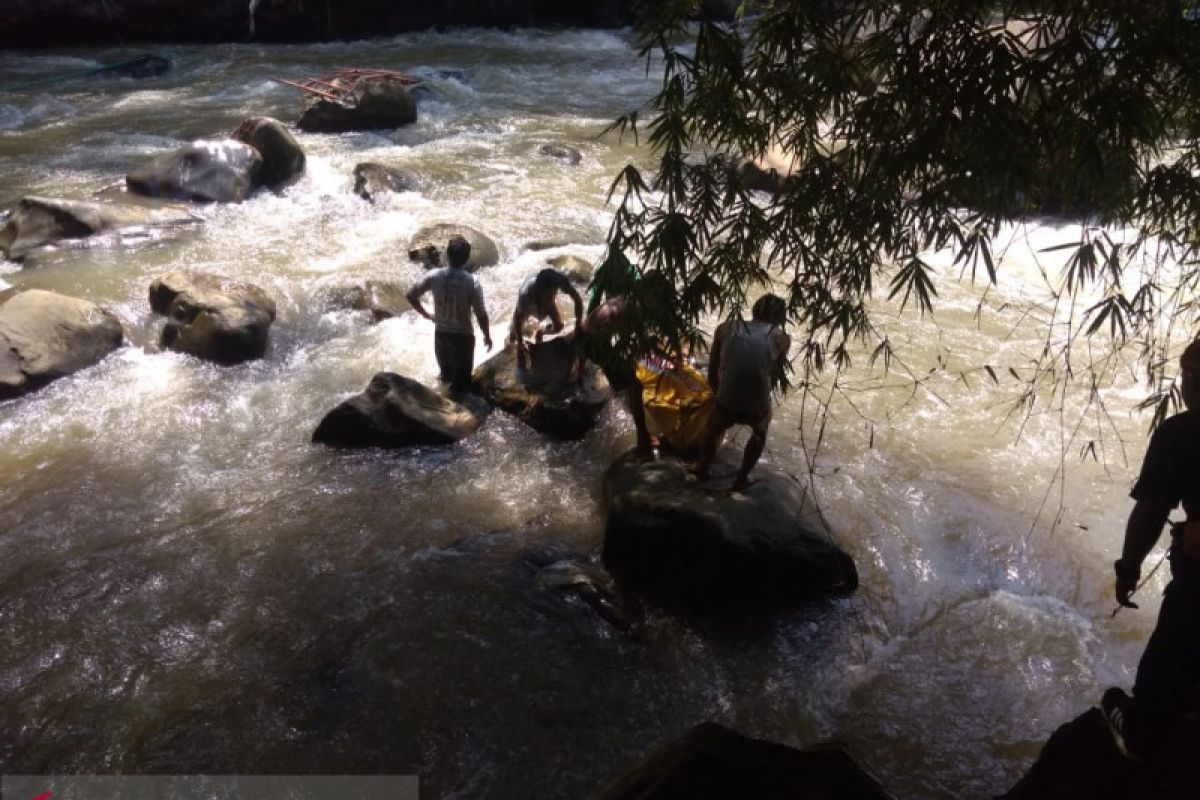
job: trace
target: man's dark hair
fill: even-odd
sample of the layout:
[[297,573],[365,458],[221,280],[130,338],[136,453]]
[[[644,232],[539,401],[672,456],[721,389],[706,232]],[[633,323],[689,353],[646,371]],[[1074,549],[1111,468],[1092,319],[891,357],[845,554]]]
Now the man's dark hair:
[[780,326],[786,323],[787,310],[785,300],[773,294],[766,294],[759,298],[752,307],[752,320],[761,321]]
[[563,284],[568,282],[564,274],[553,268],[547,267],[539,271],[535,279],[534,285],[537,292],[545,292],[551,289],[561,288]]
[[445,250],[448,263],[451,267],[463,267],[467,262],[469,258],[471,250],[471,246],[467,240],[461,236],[453,236],[449,241]]

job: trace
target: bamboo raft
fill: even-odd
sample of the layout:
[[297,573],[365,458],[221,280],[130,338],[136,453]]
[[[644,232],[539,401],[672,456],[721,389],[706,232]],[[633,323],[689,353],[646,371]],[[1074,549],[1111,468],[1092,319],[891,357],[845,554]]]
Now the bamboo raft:
[[400,71],[381,69],[337,67],[333,72],[321,76],[308,78],[296,81],[280,78],[271,78],[275,81],[324,99],[344,105],[354,105],[356,100],[356,92],[363,82],[370,80],[384,80],[397,82],[404,86],[411,86],[421,83],[421,79]]

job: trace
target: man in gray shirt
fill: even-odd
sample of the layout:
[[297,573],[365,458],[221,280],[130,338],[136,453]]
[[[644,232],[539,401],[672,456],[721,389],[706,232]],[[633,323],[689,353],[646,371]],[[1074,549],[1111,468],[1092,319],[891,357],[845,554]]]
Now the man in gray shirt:
[[[471,317],[473,311],[488,351],[492,349],[488,319],[482,289],[477,279],[465,269],[470,253],[470,245],[463,237],[455,236],[449,240],[445,253],[449,266],[432,270],[408,292],[407,299],[417,313],[435,323],[435,353],[440,369],[440,379],[449,384],[451,397],[460,397],[470,390],[475,340]],[[433,292],[434,311],[431,315],[422,304],[421,297],[427,292]]]

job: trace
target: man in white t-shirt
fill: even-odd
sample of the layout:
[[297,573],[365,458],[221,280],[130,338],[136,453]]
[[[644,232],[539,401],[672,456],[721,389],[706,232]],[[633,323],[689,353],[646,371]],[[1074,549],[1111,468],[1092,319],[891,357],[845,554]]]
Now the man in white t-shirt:
[[[471,250],[470,245],[463,237],[455,236],[449,240],[445,252],[449,266],[432,270],[408,292],[407,299],[417,313],[435,323],[435,353],[440,369],[440,379],[449,385],[451,396],[460,397],[470,390],[475,340],[471,317],[473,312],[482,334],[487,350],[493,349],[482,289],[477,279],[465,269]],[[434,312],[430,314],[420,301],[425,292],[433,292]]]

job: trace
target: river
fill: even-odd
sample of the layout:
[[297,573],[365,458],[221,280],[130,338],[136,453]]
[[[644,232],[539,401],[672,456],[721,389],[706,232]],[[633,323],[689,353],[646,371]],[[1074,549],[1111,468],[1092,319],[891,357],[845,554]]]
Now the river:
[[[1049,732],[1098,701],[1105,685],[1128,685],[1156,614],[1162,573],[1143,591],[1142,608],[1111,619],[1111,573],[1148,424],[1132,379],[1104,391],[1113,420],[1100,460],[1079,460],[1084,438],[1069,439],[1082,402],[1072,396],[1061,416],[1042,403],[1024,425],[1007,414],[1021,387],[1005,371],[1037,351],[1042,331],[1016,310],[1037,280],[1032,247],[1017,242],[1004,259],[982,323],[972,316],[981,287],[945,276],[932,320],[881,305],[882,319],[916,375],[943,365],[914,393],[858,358],[831,416],[810,478],[839,542],[858,562],[863,586],[855,596],[740,624],[701,624],[655,615],[635,640],[534,585],[538,565],[597,554],[604,531],[600,479],[607,464],[633,442],[628,415],[614,403],[583,442],[552,443],[500,412],[460,446],[405,453],[328,451],[308,441],[321,416],[383,369],[433,381],[432,327],[413,313],[372,326],[362,313],[327,310],[318,300],[329,287],[369,278],[414,281],[419,271],[404,255],[408,238],[423,224],[455,220],[484,230],[501,245],[501,264],[480,273],[497,341],[502,339],[520,281],[553,254],[598,259],[612,210],[604,198],[619,168],[648,154],[601,131],[614,117],[643,105],[656,85],[622,31],[419,33],[356,44],[160,47],[175,69],[156,80],[87,79],[0,94],[0,203],[30,194],[82,198],[119,180],[136,163],[194,138],[221,135],[252,114],[295,120],[301,98],[271,77],[300,78],[342,65],[403,69],[427,77],[435,90],[416,124],[394,132],[298,136],[309,157],[306,176],[277,195],[264,191],[243,204],[199,208],[204,224],[172,240],[56,252],[28,268],[0,260],[0,285],[43,287],[94,300],[118,314],[131,341],[100,364],[0,408],[0,773],[418,773],[426,798],[587,797],[646,749],[710,718],[752,735],[801,746],[835,737],[901,798],[983,798],[1005,791],[1031,763]],[[146,290],[153,278],[174,268],[198,268],[262,285],[279,303],[266,358],[228,369],[159,350]],[[122,59],[143,48],[0,54],[0,88]],[[775,417],[765,459],[807,478],[813,414],[792,394]],[[370,206],[351,193],[351,167],[373,159],[418,173],[425,185]],[[575,146],[584,158],[575,168],[537,154],[540,143]],[[1050,245],[1075,234],[1042,225],[1031,236]],[[995,364],[999,385],[977,371],[964,383],[951,372]],[[549,252],[527,249],[533,240],[565,243]]]

